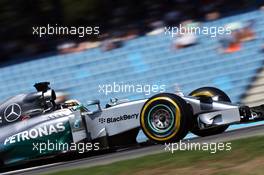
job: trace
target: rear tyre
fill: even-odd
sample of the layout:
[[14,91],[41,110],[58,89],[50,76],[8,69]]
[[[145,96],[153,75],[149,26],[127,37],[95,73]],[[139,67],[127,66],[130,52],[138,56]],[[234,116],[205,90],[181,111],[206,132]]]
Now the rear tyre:
[[[4,168],[5,164],[3,163],[5,162],[0,159],[0,169],[3,168]],[[1,171],[0,170],[0,172],[1,172]]]
[[161,144],[172,142],[176,142],[184,138],[187,134],[190,128],[191,117],[190,112],[190,108],[184,100],[180,97],[174,94],[165,93],[161,93],[152,97],[148,100],[146,102],[142,108],[140,118],[141,127],[146,136],[151,140],[157,143],[163,143]]
[[[204,96],[209,97],[218,96],[218,100],[215,101],[224,102],[231,102],[231,101],[227,94],[219,89],[212,87],[203,87],[198,89],[197,89],[193,91],[189,94],[190,96],[199,97]],[[216,127],[212,128],[199,130],[198,126],[195,127],[190,131],[194,134],[202,137],[207,136],[219,134],[224,132],[229,126],[230,125],[225,125]]]

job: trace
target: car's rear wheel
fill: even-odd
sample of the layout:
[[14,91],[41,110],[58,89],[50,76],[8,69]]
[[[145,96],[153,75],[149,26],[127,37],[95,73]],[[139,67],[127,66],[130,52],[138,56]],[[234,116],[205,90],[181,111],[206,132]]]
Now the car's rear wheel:
[[5,164],[3,163],[5,162],[0,159],[0,168],[3,168]]
[[[227,94],[219,89],[212,87],[204,87],[197,89],[191,92],[190,95],[190,96],[199,97],[203,96],[210,97],[218,97],[216,101],[225,102],[231,102],[231,101]],[[191,132],[196,135],[203,137],[206,136],[219,134],[224,132],[229,126],[230,125],[222,125],[224,126],[220,126],[212,128],[204,129],[200,130],[197,126],[192,129]]]
[[189,115],[190,111],[190,108],[184,100],[180,97],[174,94],[164,93],[153,96],[149,99],[144,105],[141,111],[140,119],[141,127],[146,136],[153,141],[158,143],[162,143],[175,142],[180,140],[184,138],[188,132],[190,128],[191,116]]

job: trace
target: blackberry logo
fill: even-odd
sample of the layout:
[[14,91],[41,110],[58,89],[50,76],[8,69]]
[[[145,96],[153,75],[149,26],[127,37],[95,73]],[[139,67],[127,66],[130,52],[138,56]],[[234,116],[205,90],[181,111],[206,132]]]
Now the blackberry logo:
[[119,122],[132,119],[138,119],[139,114],[137,113],[138,114],[125,115],[127,114],[117,117],[113,117],[103,118],[99,118],[99,122],[102,123],[106,123],[104,122],[108,123],[112,123]]
[[104,118],[99,118],[99,122],[101,123],[105,123],[106,119]]

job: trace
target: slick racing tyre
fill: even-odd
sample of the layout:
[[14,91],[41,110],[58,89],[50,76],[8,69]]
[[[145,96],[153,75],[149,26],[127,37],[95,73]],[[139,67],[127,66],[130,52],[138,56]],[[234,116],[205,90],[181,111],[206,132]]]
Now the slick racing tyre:
[[184,100],[180,97],[174,94],[165,93],[161,93],[150,98],[146,102],[142,108],[140,118],[141,127],[146,136],[151,140],[157,143],[163,143],[161,144],[172,142],[176,142],[184,138],[187,134],[189,130],[191,121],[190,108]]
[[[230,98],[227,95],[227,94],[219,89],[212,87],[204,87],[197,89],[191,92],[189,95],[195,97],[202,97],[200,96],[212,97],[216,96],[219,98],[215,101],[226,102],[231,102]],[[196,135],[203,137],[206,136],[219,134],[224,132],[229,126],[230,125],[222,125],[224,126],[213,127],[215,128],[204,129],[200,130],[197,126],[192,129],[191,132]]]
[[[4,161],[0,159],[0,168],[3,168],[5,166]],[[0,172],[1,172],[1,171],[0,170]]]

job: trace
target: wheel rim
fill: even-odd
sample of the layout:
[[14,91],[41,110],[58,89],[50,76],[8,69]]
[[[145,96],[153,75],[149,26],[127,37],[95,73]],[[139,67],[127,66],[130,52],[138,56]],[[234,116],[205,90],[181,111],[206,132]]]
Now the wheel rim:
[[151,130],[159,135],[162,135],[166,133],[172,129],[170,128],[173,128],[175,120],[173,110],[172,112],[171,108],[166,105],[162,104],[160,104],[151,108],[148,114],[147,121],[149,126]]

